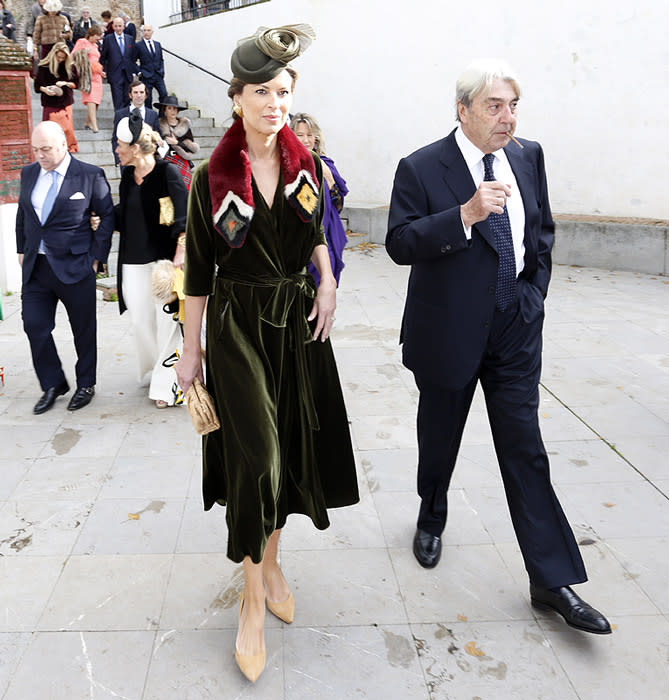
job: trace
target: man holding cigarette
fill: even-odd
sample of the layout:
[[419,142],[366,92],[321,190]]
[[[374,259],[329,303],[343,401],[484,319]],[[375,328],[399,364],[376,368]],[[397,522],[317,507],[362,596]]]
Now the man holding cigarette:
[[541,438],[538,420],[544,302],[550,278],[554,226],[549,205],[542,149],[538,143],[513,138],[521,89],[512,71],[500,61],[484,61],[471,64],[456,82],[457,128],[446,137],[402,159],[397,168],[390,207],[386,249],[396,264],[412,265],[400,339],[403,346],[403,363],[413,372],[420,393],[417,424],[419,451],[418,490],[421,501],[413,547],[418,562],[427,569],[436,566],[441,554],[441,536],[447,519],[447,492],[476,385],[481,382],[512,521],[530,580],[530,595],[533,606],[558,612],[570,626],[588,632],[607,635],[612,629],[604,616],[577,596],[569,586],[588,580],[574,536],[551,485],[548,459]]

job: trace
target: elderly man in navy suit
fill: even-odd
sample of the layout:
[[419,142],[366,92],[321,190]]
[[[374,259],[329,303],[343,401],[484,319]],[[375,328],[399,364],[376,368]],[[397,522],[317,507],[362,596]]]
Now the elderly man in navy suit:
[[142,80],[146,86],[147,92],[147,102],[150,106],[152,102],[152,89],[155,88],[158,93],[158,100],[160,101],[168,94],[164,82],[165,69],[163,53],[161,43],[153,39],[153,27],[149,24],[145,24],[142,28],[143,39],[136,44],[136,51]]
[[124,21],[120,16],[112,21],[113,32],[104,37],[100,60],[111,88],[113,104],[115,111],[129,104],[128,87],[133,80],[137,71],[136,60],[136,48],[134,39],[124,32]]
[[[75,370],[77,388],[68,405],[68,410],[77,410],[91,402],[96,382],[97,347],[96,342],[96,274],[99,264],[107,261],[113,228],[113,207],[110,189],[102,169],[74,159],[68,152],[65,134],[57,123],[48,120],[37,125],[32,134],[32,147],[37,161],[22,169],[16,225],[17,250],[22,268],[22,314],[24,329],[29,339],[34,367],[44,393],[34,407],[34,414],[44,413],[52,407],[57,397],[69,392],[69,387],[52,337],[58,300],[65,305],[73,334],[77,358]],[[98,215],[101,221],[94,232],[91,226],[91,218]]]
[[111,143],[116,165],[120,164],[116,151],[117,141],[116,128],[121,119],[130,116],[131,111],[137,109],[144,122],[148,124],[153,130],[160,134],[159,117],[158,113],[154,110],[150,108],[149,104],[146,100],[146,88],[144,83],[139,80],[135,80],[130,84],[128,92],[130,101],[129,105],[120,109],[115,111]]
[[612,629],[604,616],[577,596],[569,585],[588,580],[578,546],[551,484],[548,459],[541,439],[538,418],[544,303],[550,279],[554,227],[549,204],[542,149],[538,143],[514,139],[520,88],[514,73],[500,61],[473,63],[456,83],[457,128],[445,138],[419,150],[399,162],[392,192],[386,247],[395,263],[412,265],[401,332],[404,365],[413,371],[419,392],[417,429],[419,450],[418,491],[421,500],[413,546],[417,561],[427,569],[437,565],[441,554],[441,535],[447,519],[447,492],[476,385],[481,383],[513,525],[530,579],[530,597],[534,607],[558,611],[569,625],[589,633],[608,634]]

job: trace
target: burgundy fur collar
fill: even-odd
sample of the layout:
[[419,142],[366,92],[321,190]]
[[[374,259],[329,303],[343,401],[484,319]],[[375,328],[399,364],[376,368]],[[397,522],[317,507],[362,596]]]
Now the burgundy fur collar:
[[[224,135],[210,157],[208,174],[212,205],[212,216],[214,227],[232,248],[240,248],[244,243],[254,212],[255,204],[253,200],[252,177],[245,134],[241,118],[237,119]],[[319,198],[319,184],[312,155],[301,143],[286,124],[277,134],[280,159],[280,164],[284,185],[284,196],[303,222],[311,222],[317,210]]]

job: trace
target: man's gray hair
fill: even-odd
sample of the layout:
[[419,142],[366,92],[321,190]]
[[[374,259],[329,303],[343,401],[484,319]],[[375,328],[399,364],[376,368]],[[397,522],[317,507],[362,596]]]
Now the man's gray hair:
[[456,82],[456,118],[459,122],[459,116],[457,111],[458,103],[462,103],[465,107],[469,108],[474,98],[486,89],[490,89],[495,79],[500,79],[510,83],[519,98],[521,94],[521,88],[516,74],[510,66],[503,61],[496,59],[486,59],[473,62],[462,72]]

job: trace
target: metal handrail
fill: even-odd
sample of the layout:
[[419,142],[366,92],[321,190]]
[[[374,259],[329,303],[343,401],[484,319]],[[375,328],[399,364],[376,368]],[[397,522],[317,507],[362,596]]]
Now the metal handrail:
[[269,0],[209,0],[196,7],[190,8],[178,13],[172,14],[169,18],[170,24],[178,23],[231,10],[238,9],[263,2],[267,2]]
[[162,51],[184,62],[188,65],[201,71],[229,85],[230,85],[230,81],[208,70],[185,58],[162,46]]

